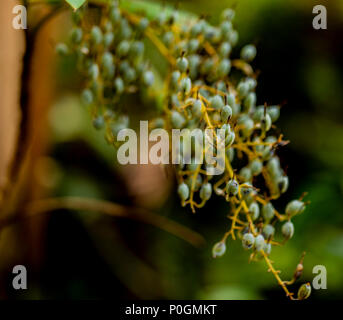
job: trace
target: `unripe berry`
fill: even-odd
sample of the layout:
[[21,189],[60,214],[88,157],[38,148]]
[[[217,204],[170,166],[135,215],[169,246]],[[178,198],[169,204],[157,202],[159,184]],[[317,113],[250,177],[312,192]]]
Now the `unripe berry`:
[[145,47],[143,42],[141,41],[135,41],[131,44],[130,49],[130,53],[135,57],[139,57],[143,55]]
[[256,47],[253,45],[247,45],[243,47],[241,51],[241,58],[246,61],[250,62],[251,61],[255,58],[256,54]]
[[148,87],[153,85],[154,81],[154,76],[153,72],[148,70],[143,73],[143,81],[144,85],[148,86]]
[[126,71],[125,69],[124,76],[124,80],[128,83],[130,83],[137,79],[137,74],[135,69],[130,67]]
[[243,248],[246,249],[251,249],[253,246],[255,242],[255,238],[253,234],[251,233],[247,233],[245,234],[244,235],[242,241]]
[[286,239],[288,239],[292,238],[292,237],[294,233],[294,226],[292,222],[290,221],[288,221],[284,223],[281,229],[282,233]]
[[242,81],[238,84],[237,89],[237,91],[240,98],[242,98],[246,97],[249,92],[249,86],[246,82]]
[[190,93],[192,87],[192,83],[190,78],[188,77],[183,78],[180,82],[180,88],[183,93],[187,95],[188,94]]
[[280,115],[280,107],[278,106],[271,106],[267,108],[267,112],[271,118],[272,122],[273,122],[277,121]]
[[275,211],[274,207],[271,202],[266,203],[268,204],[263,205],[262,210],[262,214],[265,220],[267,221],[271,220],[274,216],[275,214],[274,210]]
[[93,121],[93,125],[95,128],[95,129],[99,130],[103,128],[105,123],[104,118],[104,117],[100,115],[96,117]]
[[203,111],[203,107],[202,103],[200,99],[196,99],[193,103],[192,106],[192,113],[194,117],[201,117]]
[[250,164],[250,167],[251,171],[254,176],[259,175],[262,171],[263,166],[261,161],[258,159],[253,160]]
[[263,235],[260,234],[256,236],[255,241],[255,250],[259,252],[260,251],[264,249],[265,247],[265,240],[263,236]]
[[139,22],[138,27],[141,32],[145,31],[149,25],[149,20],[146,18],[141,18],[141,20]]
[[250,181],[252,177],[252,173],[250,168],[248,167],[244,167],[240,170],[239,175],[242,179],[245,183],[246,182]]
[[228,42],[223,42],[219,48],[219,54],[222,58],[226,58],[230,55],[232,48],[231,44]]
[[268,224],[266,225],[265,225],[263,229],[263,233],[266,239],[268,239],[274,236],[275,230],[275,229],[272,225]]
[[114,84],[115,92],[118,94],[120,94],[124,92],[124,88],[125,89],[123,80],[119,77],[115,79]]
[[253,221],[257,219],[259,217],[260,211],[259,205],[255,202],[252,202],[249,207],[249,212],[251,213],[251,217]]
[[99,68],[97,64],[95,63],[94,63],[90,65],[88,69],[88,74],[92,80],[96,80],[98,78],[99,74]]
[[185,57],[180,57],[179,59],[178,57],[176,64],[177,62],[177,68],[182,72],[186,72],[188,68],[189,64],[188,59]]
[[305,203],[299,200],[294,200],[290,202],[289,202],[286,207],[285,211],[288,216],[293,216],[299,214],[303,212],[305,208]]
[[105,52],[102,57],[101,61],[102,65],[102,67],[105,77],[109,79],[112,78],[113,78],[115,71],[115,67],[113,61],[113,57],[111,53],[107,52]]
[[266,255],[270,255],[271,251],[272,248],[271,243],[265,243],[264,247],[263,249]]
[[178,193],[182,201],[186,201],[188,199],[189,195],[189,188],[187,184],[183,183],[181,183],[178,188]]
[[120,42],[117,49],[117,54],[121,57],[122,57],[126,56],[129,52],[130,48],[130,43],[126,40],[124,40]]
[[162,38],[163,43],[168,47],[170,47],[174,41],[174,33],[171,31],[169,31],[165,33]]
[[77,44],[81,43],[83,35],[83,32],[81,28],[75,28],[73,29],[72,29],[70,37],[73,44]]
[[289,180],[288,176],[284,176],[279,180],[278,185],[279,189],[281,193],[285,193],[287,191],[289,184]]
[[171,83],[175,89],[176,87],[177,89],[179,78],[180,80],[181,75],[182,74],[178,71],[174,71],[171,75]]
[[220,241],[213,246],[212,250],[212,254],[213,258],[215,258],[220,257],[224,255],[226,251],[226,246],[225,242]]
[[220,26],[221,32],[224,37],[228,32],[230,32],[232,29],[232,23],[229,21],[223,21]]
[[109,16],[113,24],[115,24],[119,22],[121,18],[121,14],[119,9],[117,7],[113,7],[110,9],[110,13]]
[[232,21],[234,19],[235,15],[235,11],[233,9],[229,8],[228,8],[224,10],[221,15],[221,20],[224,21]]
[[90,105],[92,104],[94,99],[92,91],[89,89],[84,89],[81,95],[81,99],[84,104],[86,105]]
[[200,198],[205,201],[206,201],[211,198],[212,192],[212,186],[211,184],[207,182],[208,183],[203,184],[200,190]]
[[232,108],[228,105],[227,105],[222,108],[220,116],[221,116],[221,121],[225,123],[232,117]]
[[56,50],[57,54],[61,55],[62,56],[67,55],[69,53],[69,49],[67,45],[63,43],[59,43],[58,45],[57,43]]
[[107,32],[104,36],[103,43],[104,41],[104,46],[107,48],[111,46],[114,40],[114,36],[113,32]]
[[199,47],[199,41],[196,39],[191,39],[188,44],[188,48],[189,52],[193,53],[197,51]]
[[247,96],[244,101],[244,105],[246,112],[249,112],[255,108],[256,104],[256,94],[254,92],[250,92]]
[[186,121],[184,117],[180,113],[176,111],[172,111],[171,116],[171,123],[173,127],[173,128],[180,129],[183,127]]
[[239,190],[239,185],[237,181],[233,179],[232,179],[230,180],[229,180],[226,186],[226,191],[229,197],[231,197],[237,195]]
[[268,161],[267,165],[267,169],[269,173],[272,177],[277,177],[279,176],[281,172],[279,159],[277,157],[273,157]]
[[234,131],[231,131],[227,133],[225,140],[225,146],[228,147],[232,145],[235,140],[235,135]]
[[238,42],[239,36],[237,31],[236,30],[232,30],[226,34],[226,39],[230,42],[232,46],[235,46]]
[[217,73],[220,78],[224,77],[228,75],[231,69],[231,61],[228,59],[224,59],[219,63]]
[[217,95],[213,96],[210,100],[210,104],[211,108],[213,108],[219,110],[224,106],[224,103],[222,97],[220,95]]
[[304,300],[308,298],[310,296],[311,292],[311,287],[310,283],[305,283],[299,288],[298,293],[297,299],[300,300]]
[[268,113],[262,118],[261,122],[261,126],[262,130],[266,132],[269,131],[272,125],[272,121]]
[[103,40],[103,35],[101,29],[97,26],[93,26],[90,34],[91,40],[95,45],[99,45]]

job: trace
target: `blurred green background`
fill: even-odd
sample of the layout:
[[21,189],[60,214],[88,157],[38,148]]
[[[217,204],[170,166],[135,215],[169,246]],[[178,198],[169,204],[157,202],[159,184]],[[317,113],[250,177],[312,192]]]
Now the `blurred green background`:
[[[235,27],[239,31],[240,40],[235,53],[245,44],[251,42],[257,44],[258,54],[252,66],[260,72],[257,91],[258,103],[284,104],[278,126],[291,143],[280,151],[281,163],[287,166],[291,184],[289,190],[276,205],[282,208],[289,201],[300,196],[304,190],[310,193],[306,198],[312,202],[303,214],[295,220],[296,234],[284,247],[274,248],[271,257],[283,278],[290,279],[303,251],[307,252],[304,264],[305,269],[302,279],[292,288],[296,291],[300,283],[313,280],[312,267],[323,264],[327,269],[328,290],[313,291],[312,299],[342,299],[343,293],[343,151],[343,2],[339,0],[320,1],[328,9],[328,30],[315,31],[312,27],[312,9],[319,1],[272,0],[247,0],[223,1],[185,0],[163,2],[177,5],[180,10],[209,15],[209,19],[214,22],[223,9],[234,5],[236,9]],[[198,249],[165,232],[138,222],[105,217],[100,214],[65,211],[50,213],[47,227],[45,249],[42,267],[31,279],[35,286],[26,292],[28,298],[48,298],[95,299],[113,297],[122,298],[203,299],[284,299],[284,294],[264,263],[248,263],[249,254],[242,249],[240,242],[229,241],[227,253],[220,259],[211,259],[211,246],[219,240],[228,227],[227,204],[215,197],[201,210],[194,215],[187,209],[182,209],[174,189],[166,187],[165,193],[160,195],[146,193],[146,197],[152,199],[149,205],[156,212],[177,221],[202,234],[208,242],[204,248]],[[114,164],[115,151],[105,143],[102,133],[92,129],[89,113],[80,105],[78,94],[81,83],[76,77],[69,61],[59,61],[57,97],[49,116],[51,127],[49,165],[52,196],[80,196],[103,199],[123,204],[138,204],[143,195],[136,194],[136,175],[123,174],[120,167]],[[155,170],[147,174],[146,184],[157,184],[154,190],[160,188],[159,183],[174,184],[172,175],[166,181],[153,178]],[[141,119],[147,117],[141,109],[138,113]],[[133,108],[142,106],[133,100]],[[9,295],[16,297],[12,290]]]

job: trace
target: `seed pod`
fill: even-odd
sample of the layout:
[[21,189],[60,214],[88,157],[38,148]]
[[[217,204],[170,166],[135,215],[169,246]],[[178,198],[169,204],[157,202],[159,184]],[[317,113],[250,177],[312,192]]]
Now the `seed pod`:
[[228,8],[224,10],[221,15],[221,20],[224,21],[232,21],[234,19],[235,15],[235,11],[233,9],[229,8]]
[[219,48],[219,54],[222,58],[226,58],[230,55],[232,48],[231,44],[228,42],[223,42]]
[[222,78],[227,76],[229,73],[231,69],[231,61],[228,59],[224,59],[219,63],[217,71],[218,77]]
[[286,176],[282,176],[284,177],[281,177],[278,183],[278,186],[281,193],[285,193],[287,191],[289,184],[289,178]]
[[270,130],[272,123],[272,121],[268,113],[262,118],[261,123],[261,129],[266,132]]
[[249,112],[255,108],[256,104],[256,96],[255,92],[250,92],[245,99],[244,102],[245,111],[248,112]]
[[220,241],[213,246],[212,250],[212,254],[213,258],[215,258],[220,257],[224,255],[226,251],[226,246],[225,242]]
[[118,45],[117,49],[117,53],[120,57],[124,57],[125,56],[129,53],[130,47],[130,43],[126,40],[121,41]]
[[115,79],[114,84],[115,92],[118,94],[120,94],[124,92],[124,88],[125,89],[123,80],[119,77]]
[[278,120],[278,119],[280,115],[280,107],[278,106],[269,106],[267,109],[267,113],[268,113],[273,123]]
[[245,234],[244,235],[242,241],[243,248],[246,249],[251,249],[253,246],[255,242],[255,238],[253,234],[251,233],[247,233]]
[[249,92],[250,89],[248,84],[246,82],[242,81],[238,84],[237,89],[237,91],[240,98],[242,98],[246,97]]
[[81,28],[76,28],[72,29],[70,36],[71,41],[73,44],[77,44],[81,43],[83,35],[83,32]]
[[183,183],[181,183],[178,188],[178,193],[182,201],[186,201],[188,199],[189,195],[189,188],[187,184]]
[[262,210],[262,214],[264,218],[266,221],[270,221],[274,216],[275,213],[274,212],[275,210],[271,202],[266,203],[268,204],[263,205]]
[[288,239],[292,238],[292,237],[294,233],[294,226],[292,222],[290,221],[288,221],[284,223],[281,229],[282,233],[286,239]]
[[304,300],[308,298],[310,296],[311,292],[311,286],[309,282],[302,285],[301,286],[298,291],[298,295],[297,298],[299,300]]
[[303,212],[305,208],[305,203],[299,200],[294,200],[290,202],[289,202],[286,207],[285,211],[287,215],[291,217],[295,215],[299,214]]
[[229,197],[230,197],[234,196],[238,194],[239,186],[239,185],[237,181],[233,179],[229,180],[226,186],[226,191]]
[[203,184],[200,190],[200,198],[205,201],[209,200],[212,194],[212,186],[211,184],[207,182],[208,183]]
[[265,240],[263,236],[263,235],[260,234],[256,236],[255,241],[255,250],[259,252],[260,251],[264,249],[265,247]]

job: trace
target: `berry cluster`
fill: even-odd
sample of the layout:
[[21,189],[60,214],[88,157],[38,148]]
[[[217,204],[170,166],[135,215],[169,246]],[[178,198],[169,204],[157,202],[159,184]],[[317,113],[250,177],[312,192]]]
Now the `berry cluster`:
[[[118,131],[130,125],[128,118],[121,109],[119,101],[123,95],[148,89],[154,82],[154,74],[149,68],[150,63],[144,55],[144,39],[149,39],[165,57],[170,66],[165,80],[164,111],[154,119],[152,128],[177,129],[224,129],[225,167],[221,176],[209,176],[206,168],[210,164],[197,162],[193,150],[188,154],[178,154],[179,164],[175,166],[178,183],[178,192],[183,206],[190,205],[192,211],[203,206],[214,194],[224,197],[230,207],[230,228],[213,248],[213,257],[222,256],[226,250],[226,243],[229,236],[233,239],[240,238],[244,249],[251,250],[250,260],[264,259],[279,283],[292,299],[291,294],[268,258],[274,245],[281,245],[294,235],[293,218],[305,209],[306,203],[301,199],[292,201],[286,206],[285,213],[278,213],[272,202],[288,189],[289,181],[277,155],[277,149],[288,143],[277,131],[275,124],[280,114],[280,106],[258,105],[256,95],[257,77],[251,65],[257,53],[255,45],[250,44],[243,47],[238,57],[234,58],[232,52],[238,41],[238,32],[233,28],[234,11],[228,8],[222,12],[219,25],[214,26],[203,18],[180,22],[177,10],[168,15],[164,10],[153,20],[125,11],[114,0],[108,5],[101,6],[101,16],[95,24],[89,10],[79,11],[74,15],[75,26],[71,33],[70,45],[61,44],[56,48],[63,54],[73,52],[77,57],[78,64],[86,79],[81,97],[85,104],[91,106],[94,128],[106,127],[106,139],[115,145]],[[220,138],[216,136],[209,150],[204,148],[203,153],[209,152],[216,153]],[[276,241],[276,227],[280,222],[283,240]]]

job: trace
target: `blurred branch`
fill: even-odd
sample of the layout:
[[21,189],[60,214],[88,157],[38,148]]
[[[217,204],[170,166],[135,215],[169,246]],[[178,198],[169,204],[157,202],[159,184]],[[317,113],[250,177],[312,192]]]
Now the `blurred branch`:
[[165,217],[153,213],[144,209],[119,205],[111,202],[101,200],[77,197],[63,197],[61,198],[53,198],[34,201],[24,207],[24,213],[22,216],[5,219],[0,219],[0,230],[9,225],[20,222],[23,219],[35,216],[57,210],[66,209],[71,210],[92,211],[102,213],[114,217],[134,219],[144,223],[150,224],[158,228],[176,236],[196,247],[202,247],[205,243],[204,238],[199,234],[180,224]]

